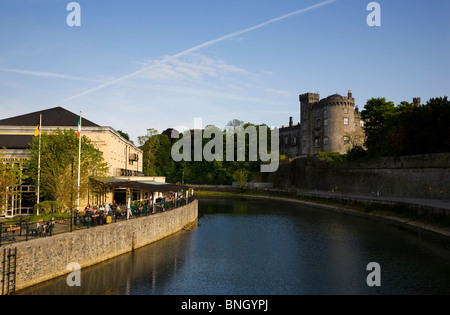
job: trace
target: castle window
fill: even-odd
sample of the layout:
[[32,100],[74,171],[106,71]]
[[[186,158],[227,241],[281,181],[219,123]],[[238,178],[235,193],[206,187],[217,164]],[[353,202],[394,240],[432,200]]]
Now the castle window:
[[344,108],[344,114],[348,114],[348,108]]
[[350,141],[349,137],[348,136],[344,136],[343,138],[344,142],[344,144],[348,144]]
[[328,124],[328,119],[324,119],[324,126],[327,126]]
[[321,126],[321,121],[319,118],[317,121],[317,128],[320,128]]
[[327,137],[325,137],[323,141],[324,146],[325,145],[328,145],[329,141],[329,138]]
[[344,125],[349,125],[349,118],[344,118]]
[[325,118],[328,114],[328,112],[327,108],[325,108],[323,114]]
[[293,144],[297,144],[297,136],[293,136]]
[[362,120],[360,120],[360,127],[364,127],[364,121]]
[[288,136],[285,136],[285,144],[288,145]]
[[315,143],[315,147],[320,147],[320,138],[315,138],[314,145]]

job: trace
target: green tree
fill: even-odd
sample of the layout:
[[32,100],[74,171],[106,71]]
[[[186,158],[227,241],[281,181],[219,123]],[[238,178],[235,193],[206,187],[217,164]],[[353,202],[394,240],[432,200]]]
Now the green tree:
[[170,138],[165,134],[157,134],[157,130],[148,128],[146,136],[137,137],[143,151],[143,171],[146,176],[165,176],[168,181],[175,179],[175,169],[176,171],[175,163],[171,156],[171,152],[172,144]]
[[235,171],[233,175],[233,178],[237,185],[237,188],[242,192],[247,190],[248,171],[249,170],[244,169],[240,169],[240,170]]
[[[40,150],[41,158],[41,165],[40,172],[41,176],[40,185],[42,200],[52,201],[56,201],[62,209],[74,208],[77,199],[78,183],[78,163],[79,141],[75,130],[62,130],[58,129],[51,133],[42,133],[41,146]],[[108,173],[108,164],[104,161],[102,152],[94,147],[92,143],[86,136],[82,136],[81,141],[80,198],[84,198],[87,194],[91,177],[106,177]],[[27,167],[27,174],[35,185],[37,185],[39,148],[39,140],[37,136],[31,143],[31,152]]]
[[393,102],[389,102],[384,98],[373,98],[368,100],[364,110],[361,113],[361,117],[364,121],[364,128],[366,136],[365,145],[370,155],[379,156],[385,155],[389,149],[389,144],[388,137],[393,128],[392,123],[392,118],[396,113],[396,109]]
[[0,151],[0,208],[4,204],[7,198],[13,196],[18,196],[16,187],[20,184],[20,176],[21,172],[18,166],[13,163],[4,162],[5,148]]

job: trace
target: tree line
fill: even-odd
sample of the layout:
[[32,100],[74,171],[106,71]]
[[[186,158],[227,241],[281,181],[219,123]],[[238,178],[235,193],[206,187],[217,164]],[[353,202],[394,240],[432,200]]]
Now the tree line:
[[361,117],[364,122],[364,129],[366,137],[365,144],[365,148],[354,148],[352,153],[358,152],[369,157],[394,156],[440,153],[450,152],[450,102],[446,96],[444,97],[432,98],[425,104],[417,106],[412,103],[403,101],[396,107],[393,102],[388,101],[384,98],[373,98],[368,100],[363,111],[361,111]]
[[[225,156],[227,140],[227,130],[212,126],[207,126],[208,130],[215,129],[215,133],[223,138],[223,147],[220,151],[221,156],[211,162],[204,159],[200,161],[195,161],[194,157],[188,160],[176,161],[172,158],[172,149],[174,145],[181,138],[172,138],[173,129],[168,129],[161,133],[153,129],[148,129],[146,136],[139,137],[138,141],[143,152],[143,171],[145,175],[150,176],[165,175],[167,182],[214,185],[229,185],[233,182],[237,182],[243,189],[247,181],[254,180],[262,181],[266,179],[267,175],[260,172],[260,166],[263,163],[258,155],[256,159],[251,158],[251,141],[255,141],[259,149],[259,132],[267,131],[268,136],[267,141],[270,148],[271,136],[270,129],[266,124],[258,125],[247,123],[236,119],[229,122],[227,126],[236,127],[241,127],[245,130],[250,126],[258,127],[258,136],[254,139],[250,139],[248,134],[245,135],[245,148],[238,147],[238,136],[234,135],[233,141],[234,151],[234,157],[233,161],[227,161]],[[210,142],[212,138],[206,137],[202,137],[202,148]],[[239,161],[238,156],[240,150],[244,150],[245,161]],[[194,140],[192,140],[190,153],[194,156]],[[195,130],[190,130],[191,135],[195,133]]]
[[[426,104],[418,106],[408,102],[402,102],[397,106],[383,98],[373,98],[367,101],[365,108],[361,112],[366,137],[364,147],[355,147],[345,155],[350,160],[366,157],[396,156],[450,152],[450,102],[446,96],[429,99]],[[153,129],[148,129],[146,135],[138,137],[139,146],[143,151],[143,173],[147,176],[166,176],[166,182],[192,184],[229,185],[235,181],[244,190],[248,181],[266,181],[269,174],[260,172],[260,167],[263,162],[259,159],[250,159],[249,135],[246,136],[245,147],[245,161],[239,161],[236,157],[232,162],[223,157],[212,161],[175,161],[172,157],[172,147],[181,138],[171,138],[173,129],[168,129],[161,133]],[[41,158],[40,189],[42,200],[56,201],[61,208],[74,208],[77,197],[78,141],[75,130],[58,130],[49,134],[42,133],[40,153]],[[30,158],[23,166],[24,172],[13,162],[0,162],[0,204],[4,204],[6,198],[18,193],[16,187],[24,182],[37,186],[39,147],[38,137],[34,137],[31,145]],[[108,173],[108,165],[103,158],[103,154],[86,136],[82,136],[81,157],[81,198],[87,194],[89,189],[97,189],[89,183],[91,177],[106,177]],[[228,126],[246,128],[250,126],[269,128],[266,124],[256,125],[235,119],[229,122]],[[225,146],[226,130],[215,127],[224,139]],[[202,137],[202,148],[212,139]],[[238,155],[237,136],[234,140],[235,154]],[[268,132],[268,146],[270,149],[270,132]],[[127,134],[121,131],[121,135],[129,139]],[[0,159],[3,160],[4,153],[0,151]],[[225,148],[220,152],[224,154]]]

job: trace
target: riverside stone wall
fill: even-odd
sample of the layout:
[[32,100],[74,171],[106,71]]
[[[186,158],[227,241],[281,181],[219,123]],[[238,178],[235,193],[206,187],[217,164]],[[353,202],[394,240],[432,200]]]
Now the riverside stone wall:
[[196,220],[198,216],[198,200],[190,204],[173,210],[149,216],[140,218],[73,232],[55,235],[50,237],[34,239],[27,242],[17,243],[7,247],[17,247],[17,260],[16,291],[56,277],[70,273],[73,270],[67,270],[67,266],[73,262],[78,263],[82,268],[99,263],[159,240],[182,230],[185,225]]
[[329,162],[323,161],[314,156],[298,158],[292,161],[295,167],[291,168],[292,176],[291,185],[301,189],[328,191],[334,190],[338,192],[368,194],[372,192],[385,196],[438,199],[450,199],[450,154],[433,154],[391,158],[384,158],[355,161]]

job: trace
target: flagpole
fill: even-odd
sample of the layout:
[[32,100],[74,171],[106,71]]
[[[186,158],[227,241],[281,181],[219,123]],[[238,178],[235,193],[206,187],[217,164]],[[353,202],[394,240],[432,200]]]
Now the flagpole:
[[78,190],[77,195],[78,193],[77,200],[77,210],[80,211],[80,181],[81,157],[81,128],[82,114],[80,111],[80,116],[78,125],[78,129],[77,133],[79,136],[79,150],[78,169]]
[[[40,202],[40,183],[41,157],[41,142],[42,124],[42,114],[40,114],[39,129],[39,146],[38,165],[38,176],[37,195],[37,204],[41,203]],[[39,215],[39,207],[37,207],[37,215]]]

